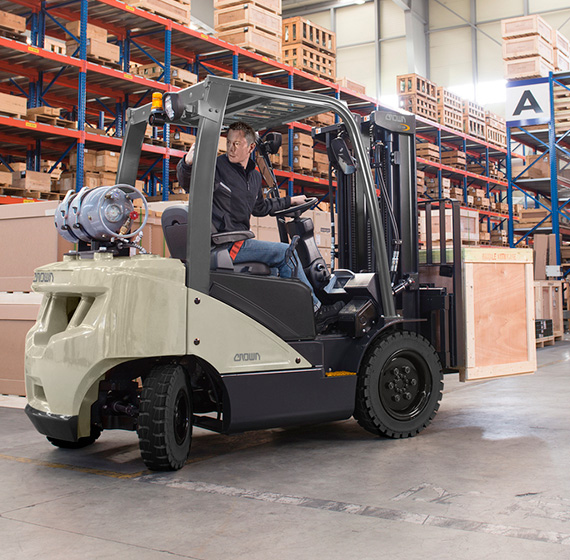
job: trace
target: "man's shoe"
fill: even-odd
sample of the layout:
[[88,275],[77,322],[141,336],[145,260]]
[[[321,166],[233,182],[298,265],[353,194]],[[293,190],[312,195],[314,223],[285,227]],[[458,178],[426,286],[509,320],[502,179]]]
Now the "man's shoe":
[[321,305],[321,306],[316,313],[315,317],[316,321],[317,332],[320,333],[324,331],[326,327],[335,321],[340,311],[345,305],[343,301],[339,301],[335,303],[330,305]]

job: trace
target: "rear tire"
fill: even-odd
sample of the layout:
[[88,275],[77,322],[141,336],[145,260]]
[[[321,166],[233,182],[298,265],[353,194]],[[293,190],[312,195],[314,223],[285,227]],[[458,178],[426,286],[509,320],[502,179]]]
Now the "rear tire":
[[409,332],[398,332],[375,342],[365,358],[358,376],[355,411],[354,416],[362,427],[373,434],[396,438],[413,437],[428,426],[438,410],[443,388],[443,375],[440,361],[434,347],[422,336]]
[[46,438],[51,444],[57,447],[64,449],[78,449],[86,447],[94,443],[98,439],[102,432],[102,430],[97,425],[92,425],[91,430],[91,434],[88,436],[80,438],[76,441],[70,441],[49,437]]
[[163,365],[153,368],[144,381],[141,396],[138,423],[139,446],[144,463],[151,470],[160,471],[177,470],[183,467],[189,454],[192,435],[192,404],[190,391],[186,375],[182,367],[174,365]]

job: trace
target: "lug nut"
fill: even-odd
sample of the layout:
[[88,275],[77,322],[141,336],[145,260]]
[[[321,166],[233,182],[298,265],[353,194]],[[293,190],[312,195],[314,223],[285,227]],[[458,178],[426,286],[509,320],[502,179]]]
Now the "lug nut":
[[411,400],[412,398],[412,397],[411,393],[407,392],[406,392],[404,396],[405,399],[407,400]]
[[401,398],[400,395],[394,395],[393,397],[393,401],[396,402],[400,402]]
[[404,371],[406,374],[410,373],[411,369],[409,366],[405,366],[404,369]]
[[393,372],[397,377],[400,373],[399,367],[398,369],[397,367],[393,369]]
[[411,378],[410,383],[412,386],[416,386],[417,385],[417,381],[416,379],[412,379]]
[[390,390],[394,390],[394,388],[395,386],[393,382],[391,382],[387,384],[387,388]]

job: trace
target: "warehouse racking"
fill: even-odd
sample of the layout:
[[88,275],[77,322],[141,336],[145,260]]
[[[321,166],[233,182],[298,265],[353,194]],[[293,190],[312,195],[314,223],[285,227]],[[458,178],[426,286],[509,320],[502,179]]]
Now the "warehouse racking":
[[[555,74],[551,72],[547,78],[538,78],[510,84],[512,86],[522,83],[528,86],[544,83],[548,84],[551,108],[549,121],[544,124],[512,126],[507,129],[508,148],[507,171],[509,210],[512,216],[512,202],[514,193],[523,193],[526,206],[532,205],[533,209],[540,210],[533,224],[519,224],[509,222],[508,236],[510,245],[516,247],[515,233],[521,234],[521,242],[538,233],[553,233],[555,240],[555,269],[551,269],[551,277],[566,277],[570,272],[570,263],[564,263],[562,241],[570,239],[570,213],[567,209],[570,202],[570,176],[567,171],[570,164],[570,124],[568,116],[570,105],[570,73],[559,73]],[[521,152],[521,148],[525,151],[530,150],[536,152],[536,156],[529,158],[528,164],[521,168],[515,166],[513,158]],[[546,165],[544,176],[532,176],[540,173],[532,173],[542,165]]]
[[[179,88],[171,83],[171,67],[191,70],[200,80],[209,74],[260,80],[271,85],[323,93],[345,101],[353,112],[367,114],[380,107],[378,101],[342,85],[215,38],[171,20],[116,0],[104,0],[49,3],[38,0],[19,0],[15,2],[0,1],[0,9],[26,17],[30,37],[0,37],[0,76],[3,80],[0,92],[27,96],[28,107],[51,106],[62,107],[69,120],[77,123],[76,129],[10,116],[0,116],[0,135],[3,145],[0,161],[9,167],[11,157],[26,155],[28,169],[39,171],[42,159],[53,159],[56,165],[76,151],[76,190],[82,187],[84,149],[120,150],[127,109],[149,101],[152,91],[171,91]],[[470,160],[479,162],[485,171],[481,174],[455,168],[440,162],[418,158],[418,167],[439,178],[449,177],[463,188],[483,188],[501,204],[507,184],[489,176],[490,164],[504,166],[506,150],[418,116],[418,139],[434,141],[443,150],[463,150]],[[168,200],[172,169],[185,152],[172,146],[168,126],[161,130],[154,129],[152,136],[145,141],[141,163],[147,194],[152,197],[160,192],[163,200]],[[281,185],[292,195],[294,189],[309,192],[325,192],[329,184],[323,172],[313,176],[293,169],[292,150],[288,150],[288,169],[275,170]],[[106,29],[121,53],[117,64],[91,58],[87,53],[87,23]],[[77,53],[72,57],[57,51],[46,38],[69,39],[71,35],[64,25],[78,19],[79,14],[80,20]],[[162,66],[165,72],[155,80],[133,72],[132,65],[150,63]],[[507,219],[506,212],[479,209],[482,217],[497,228]],[[295,130],[310,132],[311,124],[295,123],[288,128],[288,145],[292,147]],[[22,197],[0,195],[0,202],[22,202]],[[193,131],[180,129],[178,133],[187,134]]]

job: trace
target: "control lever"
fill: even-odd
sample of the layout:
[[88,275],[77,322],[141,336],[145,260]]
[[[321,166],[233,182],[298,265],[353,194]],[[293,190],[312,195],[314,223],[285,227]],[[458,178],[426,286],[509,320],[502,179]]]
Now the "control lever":
[[[297,277],[299,263],[298,262],[294,255],[297,245],[300,239],[300,235],[294,235],[291,241],[289,246],[286,251],[285,256],[285,261],[290,267],[292,271],[292,276]],[[293,266],[289,265],[289,261],[293,262]]]

